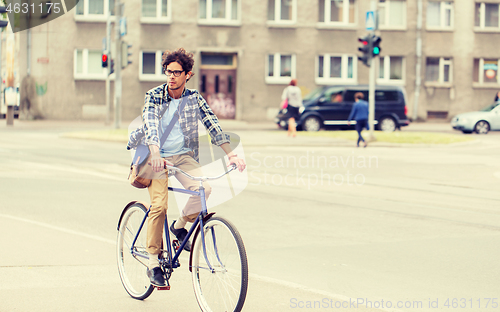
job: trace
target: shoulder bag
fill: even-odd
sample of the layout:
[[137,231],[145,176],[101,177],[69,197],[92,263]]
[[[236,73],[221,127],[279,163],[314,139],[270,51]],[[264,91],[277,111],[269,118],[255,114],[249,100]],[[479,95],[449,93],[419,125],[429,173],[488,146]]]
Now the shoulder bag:
[[[128,178],[131,185],[137,188],[144,188],[148,187],[151,183],[151,179],[154,174],[151,167],[148,163],[150,158],[150,151],[148,146],[144,144],[139,144],[137,147],[131,164],[129,176]],[[179,109],[177,110],[162,136],[160,140],[160,148],[163,146],[169,134],[178,120],[179,118],[179,112],[182,112],[184,108],[186,102],[185,98],[182,98]],[[164,113],[165,115],[166,109]]]

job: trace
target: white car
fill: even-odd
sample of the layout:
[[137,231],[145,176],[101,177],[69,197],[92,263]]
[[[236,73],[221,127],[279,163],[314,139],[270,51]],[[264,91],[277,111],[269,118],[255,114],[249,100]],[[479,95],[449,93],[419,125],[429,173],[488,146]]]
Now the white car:
[[460,130],[464,133],[470,133],[475,132],[479,134],[485,134],[492,130],[500,130],[500,102],[496,102],[486,107],[479,111],[460,114],[451,119],[451,126],[456,130]]

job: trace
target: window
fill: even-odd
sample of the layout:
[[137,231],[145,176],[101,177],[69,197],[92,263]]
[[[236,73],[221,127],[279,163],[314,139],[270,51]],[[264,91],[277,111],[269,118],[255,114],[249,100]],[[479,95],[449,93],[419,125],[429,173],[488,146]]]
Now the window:
[[452,79],[452,62],[450,58],[442,58],[428,57],[426,61],[426,72],[425,81],[428,82],[447,83],[451,83]]
[[141,23],[167,23],[171,22],[171,0],[142,0],[141,19]]
[[108,14],[114,15],[115,1],[113,0],[79,0],[76,6],[75,15],[75,19],[81,21],[106,21]]
[[427,8],[427,28],[453,28],[453,13],[454,15],[453,7],[453,3],[448,1],[429,1]]
[[499,29],[499,8],[500,4],[496,3],[475,3],[475,26],[481,29]]
[[74,79],[93,80],[106,80],[107,69],[102,67],[102,51],[100,50],[77,49],[74,53]]
[[296,12],[297,0],[268,0],[268,21],[270,22],[290,24],[296,21]]
[[162,61],[162,51],[141,51],[140,55],[139,74],[139,80],[144,81],[163,81],[167,78],[163,75],[163,71],[161,63]]
[[402,29],[406,27],[406,1],[402,0],[379,0],[378,8],[379,12],[379,27],[385,29]]
[[283,54],[277,53],[275,54],[271,54],[267,56],[266,67],[266,83],[288,84],[292,78],[296,78],[295,55],[289,54]]
[[387,56],[383,57],[380,57],[379,62],[379,73],[377,81],[381,83],[386,82],[404,82],[404,58],[397,56]]
[[375,93],[375,101],[378,102],[387,102],[394,101],[394,102],[399,100],[399,92],[395,91],[386,91],[376,90]]
[[234,24],[238,25],[240,17],[239,16],[239,0],[199,0],[199,22],[203,24],[219,24],[228,25]]
[[475,59],[474,62],[473,77],[473,81],[480,84],[499,84],[500,81],[498,75],[498,71],[499,59],[485,59],[481,58],[479,59]]
[[319,0],[319,22],[328,25],[342,25],[355,24],[356,8],[356,0]]
[[327,54],[318,56],[317,60],[316,83],[319,84],[329,84],[338,82],[351,83],[356,83],[357,79],[356,75],[357,71],[357,67],[356,56],[348,55],[343,55],[337,56]]
[[236,62],[235,57],[236,59],[236,55],[232,54],[224,54],[216,53],[218,54],[205,53],[201,53],[201,64],[204,65],[217,65],[219,69],[222,66],[226,66],[233,67]]

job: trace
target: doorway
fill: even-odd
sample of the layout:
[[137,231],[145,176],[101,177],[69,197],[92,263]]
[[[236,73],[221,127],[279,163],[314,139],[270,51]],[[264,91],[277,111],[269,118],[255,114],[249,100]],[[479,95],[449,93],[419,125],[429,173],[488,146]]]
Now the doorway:
[[201,53],[200,80],[199,90],[202,95],[218,118],[225,119],[235,119],[236,115],[236,72],[237,74],[236,54],[218,53]]

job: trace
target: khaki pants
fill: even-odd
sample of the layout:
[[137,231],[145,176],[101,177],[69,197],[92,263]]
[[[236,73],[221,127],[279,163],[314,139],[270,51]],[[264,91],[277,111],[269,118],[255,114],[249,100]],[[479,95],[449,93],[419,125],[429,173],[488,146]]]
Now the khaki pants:
[[[166,172],[161,172],[153,178],[148,189],[150,195],[151,205],[151,210],[148,216],[147,241],[147,251],[151,254],[156,254],[160,253],[162,246],[162,236],[166,213],[168,206],[168,180]],[[174,166],[194,176],[198,177],[203,175],[200,165],[192,157],[187,154],[182,154],[164,158],[175,165]],[[193,222],[196,218],[201,210],[201,198],[193,194],[189,199],[181,214],[184,219],[189,222]],[[199,187],[199,181],[195,181],[188,178],[180,173],[176,173],[175,176],[185,189],[193,191],[198,191]],[[211,192],[211,188],[209,184],[204,181],[205,195],[207,200]]]

